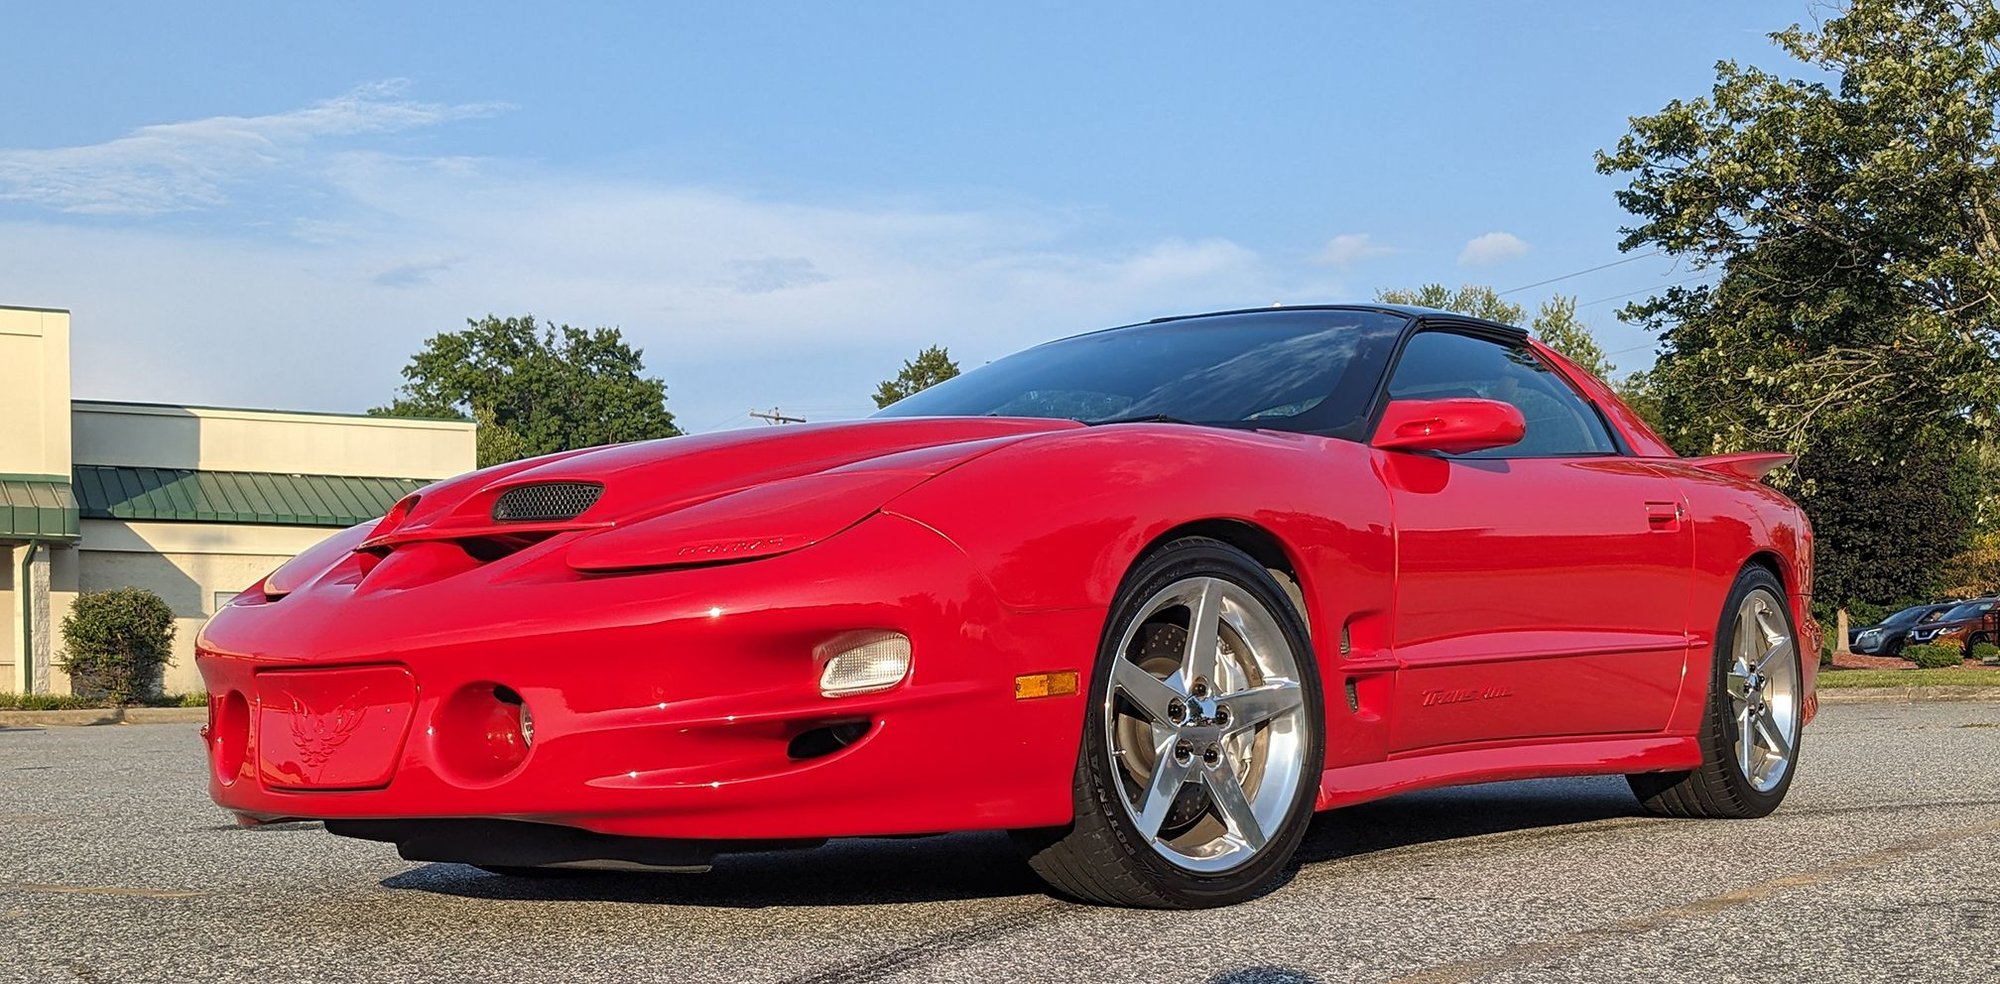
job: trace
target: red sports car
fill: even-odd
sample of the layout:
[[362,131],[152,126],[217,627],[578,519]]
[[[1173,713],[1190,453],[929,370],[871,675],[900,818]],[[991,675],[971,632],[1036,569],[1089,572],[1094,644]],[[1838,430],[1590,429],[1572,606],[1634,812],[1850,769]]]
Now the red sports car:
[[567,452],[493,467],[419,490],[379,521],[342,532],[248,589],[204,628],[197,658],[213,700],[207,736],[214,799],[249,823],[310,817],[337,834],[395,842],[404,857],[521,872],[550,867],[705,868],[717,854],[853,837],[986,829],[1013,830],[1032,867],[1064,894],[1095,902],[1164,908],[1226,905],[1269,888],[1316,812],[1428,786],[1555,775],[1624,774],[1648,809],[1673,816],[1756,817],[1776,808],[1795,775],[1801,730],[1814,711],[1811,532],[1797,506],[1759,480],[1783,455],[1680,459],[1602,384],[1518,329],[1435,311],[1366,305],[1251,310],[1158,320],[1049,342],[924,391],[864,421],[743,431]]

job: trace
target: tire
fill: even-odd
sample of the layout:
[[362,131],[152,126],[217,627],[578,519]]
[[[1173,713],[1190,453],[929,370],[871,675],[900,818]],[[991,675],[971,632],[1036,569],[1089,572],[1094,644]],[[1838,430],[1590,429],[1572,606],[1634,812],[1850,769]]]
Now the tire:
[[1878,650],[1878,655],[1894,658],[1901,658],[1905,645],[1905,640],[1903,636],[1898,636]]
[[[1770,814],[1782,801],[1796,773],[1804,697],[1796,630],[1779,581],[1766,570],[1755,566],[1740,573],[1723,607],[1717,633],[1707,701],[1699,734],[1703,765],[1689,772],[1636,774],[1626,778],[1648,812],[1667,817],[1752,818]],[[1743,740],[1744,721],[1750,722],[1750,738]]]
[[[1259,896],[1277,884],[1310,822],[1323,761],[1323,700],[1306,626],[1285,592],[1260,563],[1231,546],[1204,537],[1170,542],[1144,558],[1129,572],[1109,613],[1093,674],[1081,747],[1073,779],[1076,819],[1067,827],[1015,832],[1030,867],[1060,893],[1092,904],[1186,910],[1227,905]],[[1203,659],[1204,625],[1215,625],[1215,645]]]
[[1969,636],[1964,645],[1964,651],[1969,656],[1973,647],[1990,643],[1992,641],[1986,633],[1978,633]]

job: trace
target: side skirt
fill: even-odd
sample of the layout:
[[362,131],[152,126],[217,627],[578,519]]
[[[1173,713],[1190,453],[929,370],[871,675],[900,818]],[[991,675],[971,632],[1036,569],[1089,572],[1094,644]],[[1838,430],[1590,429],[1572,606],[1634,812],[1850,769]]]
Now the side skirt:
[[1701,765],[1701,753],[1696,737],[1648,735],[1559,740],[1544,743],[1418,751],[1382,761],[1334,768],[1323,772],[1315,809],[1328,810],[1426,788],[1523,779],[1691,770]]

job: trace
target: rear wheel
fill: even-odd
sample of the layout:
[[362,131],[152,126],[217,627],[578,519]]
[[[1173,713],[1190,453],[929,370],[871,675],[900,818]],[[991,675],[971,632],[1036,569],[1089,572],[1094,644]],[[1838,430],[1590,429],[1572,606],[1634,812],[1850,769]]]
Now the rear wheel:
[[1231,904],[1264,893],[1275,883],[1309,824],[1323,758],[1320,690],[1305,626],[1275,579],[1251,557],[1218,541],[1190,537],[1169,544],[1142,561],[1119,594],[1100,646],[1074,785],[1076,820],[1068,827],[1017,833],[1032,868],[1059,891],[1087,902],[1155,908],[1195,908]]
[[1702,766],[1690,772],[1640,774],[1627,777],[1635,793],[1650,811],[1663,816],[1748,818],[1767,815],[1782,801],[1794,776],[1801,731],[1804,694],[1795,629],[1778,580],[1763,568],[1750,568],[1740,574],[1725,604],[1716,639],[1709,697],[1699,738],[1704,758]]

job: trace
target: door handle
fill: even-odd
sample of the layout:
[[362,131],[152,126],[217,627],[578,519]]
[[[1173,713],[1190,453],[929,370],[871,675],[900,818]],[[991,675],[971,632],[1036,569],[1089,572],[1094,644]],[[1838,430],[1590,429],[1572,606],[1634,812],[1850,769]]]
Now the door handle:
[[1677,502],[1666,502],[1650,501],[1645,504],[1649,528],[1656,532],[1674,532],[1679,530],[1684,514],[1683,506]]

